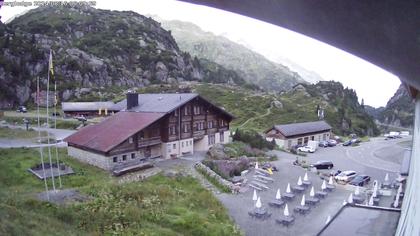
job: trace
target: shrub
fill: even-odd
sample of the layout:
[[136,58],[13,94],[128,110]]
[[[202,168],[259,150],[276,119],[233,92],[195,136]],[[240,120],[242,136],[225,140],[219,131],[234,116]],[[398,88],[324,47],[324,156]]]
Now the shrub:
[[233,141],[241,141],[250,145],[251,147],[261,149],[266,149],[273,150],[276,145],[274,140],[274,142],[270,142],[266,140],[261,135],[254,131],[243,131],[237,128],[233,137]]

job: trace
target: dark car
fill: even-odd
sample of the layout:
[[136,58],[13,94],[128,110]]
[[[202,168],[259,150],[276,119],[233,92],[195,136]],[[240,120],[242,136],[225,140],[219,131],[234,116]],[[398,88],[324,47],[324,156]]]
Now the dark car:
[[324,147],[324,148],[329,146],[328,142],[326,141],[320,141],[318,146],[320,147]]
[[332,139],[331,139],[327,142],[329,147],[332,147],[337,145],[337,141]]
[[24,113],[28,112],[27,111],[27,108],[24,106],[19,106],[17,110],[15,111],[19,113],[19,112]]
[[352,143],[352,141],[350,140],[346,141],[343,143],[343,146],[350,146]]
[[359,186],[364,186],[364,185],[369,183],[370,181],[370,177],[366,175],[357,175],[354,179],[350,181],[351,186],[352,185]]
[[333,163],[330,161],[317,161],[316,163],[309,165],[312,167],[314,167],[318,169],[330,169],[334,167]]

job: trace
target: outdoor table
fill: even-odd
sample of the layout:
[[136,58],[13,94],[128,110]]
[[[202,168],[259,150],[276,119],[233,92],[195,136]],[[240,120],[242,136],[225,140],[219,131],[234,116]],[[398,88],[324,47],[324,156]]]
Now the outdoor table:
[[312,184],[311,181],[302,181],[303,186],[305,186],[306,187],[311,185]]
[[301,193],[301,192],[305,191],[305,188],[301,186],[293,186],[292,189],[293,192]]
[[319,199],[314,197],[309,197],[307,198],[306,198],[305,202],[310,205],[317,205],[315,204],[319,203]]
[[305,206],[307,205],[303,206],[299,205],[295,207],[294,210],[296,212],[300,214],[304,215],[308,213],[310,209],[309,206]]
[[292,193],[284,193],[282,197],[283,198],[286,200],[291,200],[296,196]]
[[280,199],[276,199],[270,202],[269,203],[270,206],[277,207],[281,207],[286,203],[282,200]]
[[260,219],[264,219],[263,220],[270,217],[271,215],[272,214],[268,213],[266,209],[261,207],[262,208],[255,208],[251,211],[248,212],[249,215],[256,218]]
[[334,185],[327,184],[327,186],[326,190],[328,191],[332,191],[336,188],[335,187]]
[[354,195],[353,198],[353,202],[357,204],[362,204],[363,203],[365,199],[359,195]]
[[288,226],[294,222],[295,218],[292,216],[280,216],[277,220],[276,218],[276,222],[283,225]]
[[323,199],[329,194],[327,192],[321,191],[317,191],[315,194],[315,196],[321,199]]

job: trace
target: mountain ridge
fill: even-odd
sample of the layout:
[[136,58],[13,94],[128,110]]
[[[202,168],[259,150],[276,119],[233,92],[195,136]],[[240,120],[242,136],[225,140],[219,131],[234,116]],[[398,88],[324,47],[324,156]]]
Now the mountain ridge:
[[223,65],[227,68],[235,71],[248,82],[258,85],[267,90],[280,92],[291,88],[298,83],[307,83],[300,75],[283,65],[272,62],[260,54],[249,49],[244,46],[234,42],[225,37],[216,35],[210,32],[206,32],[193,23],[176,20],[170,21],[162,20],[162,26],[170,30],[181,49],[199,58],[203,58]]

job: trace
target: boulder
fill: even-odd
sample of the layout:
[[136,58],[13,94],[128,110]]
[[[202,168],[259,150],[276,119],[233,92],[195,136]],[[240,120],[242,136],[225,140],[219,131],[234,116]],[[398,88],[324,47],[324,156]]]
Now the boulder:
[[224,150],[224,146],[221,144],[216,144],[212,146],[207,153],[207,155],[210,159],[219,160],[227,159],[228,157]]

